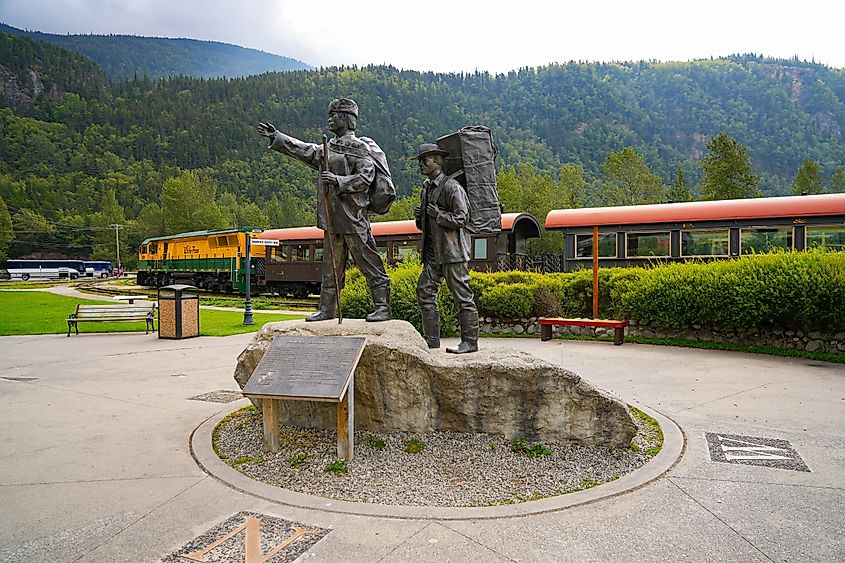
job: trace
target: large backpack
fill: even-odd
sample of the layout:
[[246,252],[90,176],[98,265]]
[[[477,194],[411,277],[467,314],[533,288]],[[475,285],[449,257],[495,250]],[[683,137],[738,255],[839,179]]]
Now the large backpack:
[[484,126],[471,126],[462,128],[454,133],[438,138],[436,142],[439,147],[448,153],[444,160],[444,173],[457,180],[465,189],[468,197],[470,210],[467,229],[474,234],[493,234],[501,231],[501,206],[499,201],[494,160],[498,155],[498,150],[493,141],[491,130]]
[[[343,147],[341,152],[361,158],[367,158],[375,164],[375,177],[369,187],[368,195],[369,199],[368,211],[378,214],[386,214],[389,210],[392,203],[396,198],[396,191],[393,183],[386,156],[373,139],[366,137],[356,137],[366,145],[366,153],[349,147]],[[338,151],[341,147],[331,146],[332,150]]]
[[375,177],[369,188],[369,200],[368,211],[378,214],[386,214],[389,210],[392,203],[396,198],[396,190],[392,180],[387,161],[386,155],[372,139],[367,137],[359,137],[368,147],[371,158],[375,164],[376,172]]

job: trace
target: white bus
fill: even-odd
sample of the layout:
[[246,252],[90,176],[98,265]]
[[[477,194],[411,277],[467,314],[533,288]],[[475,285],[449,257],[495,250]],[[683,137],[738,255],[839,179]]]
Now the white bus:
[[111,277],[113,274],[112,262],[108,261],[84,261],[85,275],[86,277],[103,278]]
[[50,279],[75,279],[85,275],[85,268],[82,260],[7,260],[5,267],[11,280]]

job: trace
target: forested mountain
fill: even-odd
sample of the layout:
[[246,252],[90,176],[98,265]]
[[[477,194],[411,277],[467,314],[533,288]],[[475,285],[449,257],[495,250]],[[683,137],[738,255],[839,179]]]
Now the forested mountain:
[[[686,63],[571,63],[503,73],[441,74],[406,71],[387,66],[296,71],[230,79],[168,78],[157,81],[142,77],[110,82],[85,59],[43,42],[0,34],[0,72],[31,95],[14,97],[7,78],[0,85],[0,197],[7,203],[17,232],[10,256],[41,252],[114,254],[114,223],[124,224],[124,240],[133,246],[146,236],[238,224],[280,227],[313,223],[314,174],[305,166],[266,150],[266,142],[256,134],[255,124],[264,120],[301,139],[317,142],[325,129],[327,103],[334,97],[351,96],[360,104],[359,134],[375,138],[388,155],[399,193],[408,196],[421,179],[412,157],[419,145],[465,125],[484,124],[492,128],[499,147],[502,199],[510,210],[531,211],[542,220],[549,207],[669,200],[677,193],[698,193],[708,142],[721,132],[745,147],[756,176],[755,188],[770,196],[790,193],[793,178],[804,161],[815,162],[822,185],[840,190],[845,162],[845,70],[794,60],[773,60],[751,55]],[[649,187],[640,200],[623,197],[632,181]],[[410,202],[399,202],[394,218],[409,214]],[[56,87],[28,87],[39,80]]]
[[270,72],[309,69],[309,65],[295,59],[221,42],[122,35],[61,35],[22,30],[0,23],[0,31],[51,43],[92,58],[110,78],[123,79],[146,76],[153,79],[181,75],[201,78],[240,77]]

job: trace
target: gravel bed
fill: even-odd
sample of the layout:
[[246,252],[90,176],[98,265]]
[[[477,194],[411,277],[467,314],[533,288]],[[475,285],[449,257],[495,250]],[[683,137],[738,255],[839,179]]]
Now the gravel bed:
[[[496,435],[437,432],[421,434],[355,431],[355,457],[344,472],[327,471],[326,466],[336,461],[336,432],[285,426],[281,427],[281,446],[278,452],[266,455],[262,450],[262,417],[250,406],[223,420],[214,431],[215,452],[227,463],[250,478],[298,492],[340,500],[378,504],[453,507],[481,506],[518,503],[580,490],[619,478],[643,465],[663,442],[659,432],[635,417],[640,430],[632,448],[617,449],[572,445],[538,444],[523,440],[516,442]],[[406,453],[406,441],[417,439],[425,445],[419,453]]]

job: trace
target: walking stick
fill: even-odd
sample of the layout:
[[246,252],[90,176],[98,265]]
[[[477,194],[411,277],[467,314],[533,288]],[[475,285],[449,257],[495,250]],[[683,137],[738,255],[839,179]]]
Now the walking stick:
[[[342,313],[340,295],[339,278],[336,265],[333,241],[333,234],[331,228],[331,221],[328,200],[330,190],[330,186],[326,182],[322,182],[322,186],[324,190],[324,196],[323,200],[325,221],[326,232],[328,244],[329,256],[331,263],[333,277],[335,284],[335,293],[337,312],[338,324],[342,324]],[[325,134],[323,136],[323,160],[322,165],[323,171],[328,171],[328,140]]]

